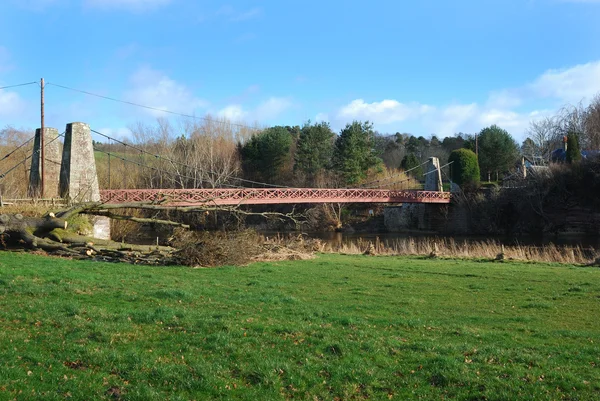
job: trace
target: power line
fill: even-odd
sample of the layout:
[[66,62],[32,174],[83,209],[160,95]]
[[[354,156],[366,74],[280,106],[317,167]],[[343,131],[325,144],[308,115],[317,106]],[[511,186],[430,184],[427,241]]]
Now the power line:
[[[162,109],[137,103],[114,98],[107,96],[97,94],[86,91],[73,88],[53,83],[46,83],[46,86],[50,85],[69,90],[96,97],[112,101],[130,105],[142,108],[166,113],[170,114],[189,118],[202,120],[210,122],[218,123],[218,121],[204,117],[200,117],[193,115],[171,111],[170,110]],[[248,126],[243,124],[235,123],[229,123],[230,125],[239,127],[243,128],[247,128],[251,130],[257,130],[257,128]]]
[[[185,163],[180,162],[146,151],[145,150],[111,137],[98,131],[91,129],[91,132],[95,133],[109,139],[131,148],[142,153],[152,156],[155,158],[160,159],[189,168],[193,170],[197,170],[197,167],[189,165]],[[243,182],[271,187],[284,188],[289,188],[289,187],[272,184],[250,180],[244,179],[237,177],[231,178]],[[217,175],[219,174],[213,171],[207,171],[212,174]]]
[[17,87],[25,86],[39,83],[36,81],[31,82],[25,83],[12,85],[1,87],[0,86],[0,90],[12,88]]

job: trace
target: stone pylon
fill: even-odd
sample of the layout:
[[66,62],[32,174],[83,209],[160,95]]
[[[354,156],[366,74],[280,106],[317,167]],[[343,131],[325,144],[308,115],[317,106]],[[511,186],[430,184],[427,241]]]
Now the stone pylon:
[[100,201],[100,194],[90,128],[88,124],[77,122],[67,124],[66,128],[60,173],[59,192],[61,197],[76,202]]
[[439,159],[436,157],[432,157],[428,159],[427,168],[424,191],[443,191],[443,189]]
[[[57,129],[46,127],[44,130],[44,192],[43,197],[48,198],[55,198],[59,196],[58,190],[61,161],[61,143],[58,139],[59,134]],[[42,196],[41,191],[41,159],[42,155],[41,146],[41,129],[36,129],[31,164],[31,168],[29,177],[28,196],[32,198],[38,198]]]

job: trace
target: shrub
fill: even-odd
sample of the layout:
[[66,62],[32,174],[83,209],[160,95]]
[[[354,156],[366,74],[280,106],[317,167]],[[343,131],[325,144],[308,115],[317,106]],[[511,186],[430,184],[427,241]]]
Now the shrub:
[[451,168],[452,174],[452,180],[461,186],[466,186],[470,185],[479,186],[480,172],[476,154],[470,150],[466,149],[458,149],[451,152],[448,162],[452,162]]
[[177,255],[181,264],[192,266],[213,266],[234,265],[238,266],[247,264],[256,256],[261,252],[261,245],[262,237],[253,230],[249,230],[233,232],[196,232],[179,229],[175,231],[173,242],[173,246],[179,250]]

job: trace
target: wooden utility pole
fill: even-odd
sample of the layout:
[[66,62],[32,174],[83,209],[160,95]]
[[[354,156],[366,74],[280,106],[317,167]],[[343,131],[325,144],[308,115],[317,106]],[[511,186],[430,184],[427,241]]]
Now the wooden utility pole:
[[45,146],[44,142],[45,126],[44,96],[44,89],[45,85],[44,78],[41,78],[41,85],[40,83],[41,91],[41,119],[40,142],[40,156],[41,174],[40,193],[40,197],[44,199],[45,177],[45,157],[44,150]]

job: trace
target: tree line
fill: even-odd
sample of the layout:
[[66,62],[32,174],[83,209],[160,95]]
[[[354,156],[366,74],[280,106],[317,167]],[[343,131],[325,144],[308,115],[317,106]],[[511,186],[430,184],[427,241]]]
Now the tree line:
[[[204,119],[172,121],[160,119],[154,124],[138,124],[130,128],[133,135],[122,141],[134,146],[130,147],[104,139],[95,143],[99,181],[102,188],[213,188],[232,186],[256,186],[273,185],[307,187],[336,187],[353,186],[408,170],[413,180],[423,180],[423,170],[420,166],[431,157],[438,157],[442,163],[452,161],[451,173],[454,181],[460,183],[498,180],[514,168],[520,156],[525,156],[534,164],[548,165],[552,158],[552,151],[563,147],[564,137],[569,139],[567,160],[576,161],[581,157],[576,148],[600,150],[600,96],[596,96],[588,106],[579,105],[564,107],[555,114],[530,123],[526,138],[520,146],[507,131],[496,125],[486,127],[476,134],[459,133],[445,138],[417,136],[404,132],[378,133],[371,122],[353,121],[336,133],[327,122],[307,122],[300,126],[275,126],[265,128],[235,124],[228,119],[208,116]],[[0,189],[6,198],[25,195],[29,160],[0,181]],[[32,132],[5,127],[0,134],[0,150],[6,153],[30,136]],[[31,143],[9,159],[0,160],[1,173],[31,152]]]

